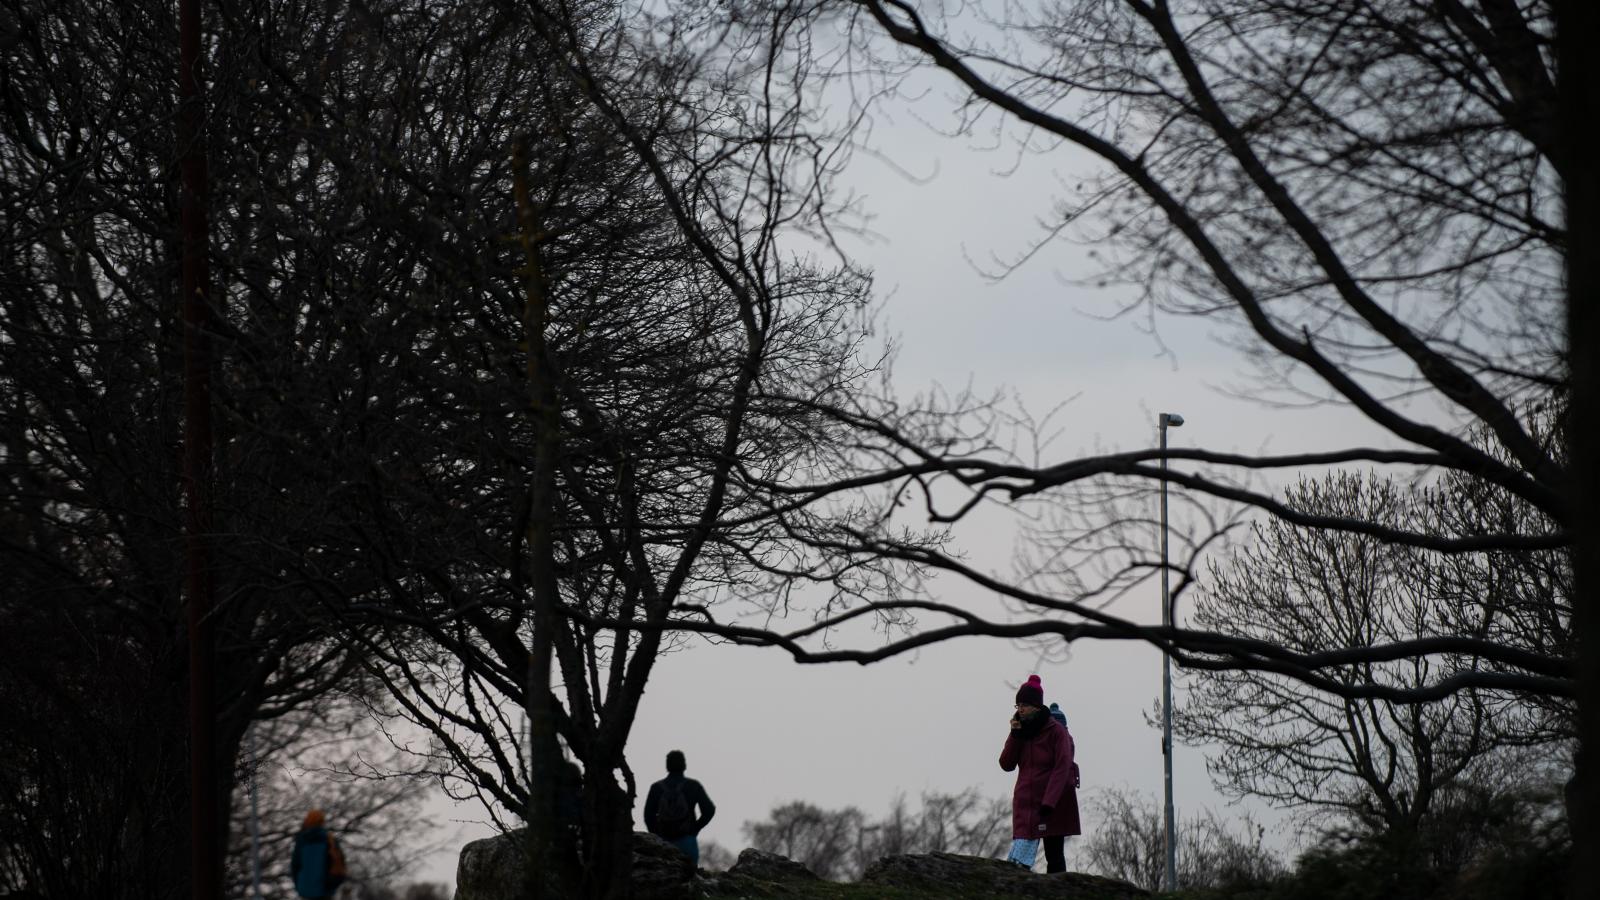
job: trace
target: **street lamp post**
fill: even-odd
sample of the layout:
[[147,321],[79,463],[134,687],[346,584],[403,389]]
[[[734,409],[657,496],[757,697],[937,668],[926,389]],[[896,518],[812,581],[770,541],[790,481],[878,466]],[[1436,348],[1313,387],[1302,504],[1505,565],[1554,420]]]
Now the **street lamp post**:
[[[1171,691],[1170,654],[1164,648],[1162,672],[1162,706],[1163,728],[1162,750],[1164,761],[1164,807],[1165,857],[1164,890],[1176,891],[1176,840],[1173,796]],[[1162,477],[1160,491],[1162,615],[1162,626],[1171,626],[1173,622],[1168,561],[1167,463],[1167,427],[1181,427],[1184,423],[1183,416],[1173,413],[1160,413],[1159,420]]]

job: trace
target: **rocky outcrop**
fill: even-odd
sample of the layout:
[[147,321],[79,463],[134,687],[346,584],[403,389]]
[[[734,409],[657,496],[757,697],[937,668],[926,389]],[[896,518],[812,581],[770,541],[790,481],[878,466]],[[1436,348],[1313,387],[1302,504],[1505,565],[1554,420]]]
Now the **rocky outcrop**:
[[779,855],[747,847],[739,855],[736,862],[728,871],[727,875],[771,883],[818,881],[818,876],[800,863]]
[[[464,846],[459,856],[455,900],[520,900],[525,868],[525,828],[471,842]],[[636,831],[633,837],[633,858],[632,873],[633,895],[636,900],[687,900],[700,895],[692,889],[695,871],[688,858],[669,843],[654,835]]]
[[667,841],[655,835],[644,832],[635,832],[633,838],[633,860],[631,881],[635,900],[687,900],[700,895],[691,889],[697,872],[688,857]]
[[470,842],[463,847],[458,858],[456,900],[520,900],[524,874],[526,870],[525,829],[517,830]]
[[886,857],[868,867],[861,883],[889,886],[919,893],[926,897],[999,896],[1022,898],[1089,900],[1138,900],[1151,896],[1148,892],[1125,882],[1086,874],[1069,872],[1050,875],[1039,875],[1006,861],[946,853]]
[[[943,853],[886,857],[870,866],[858,887],[849,888],[825,882],[799,862],[755,849],[744,849],[727,873],[697,874],[686,857],[672,845],[650,834],[634,833],[632,879],[634,900],[697,900],[701,898],[812,897],[873,896],[873,885],[930,900],[982,897],[1022,898],[1026,900],[1147,900],[1149,893],[1124,882],[1078,873],[1039,875],[1000,860]],[[520,900],[523,871],[522,830],[466,844],[460,855],[455,900]]]

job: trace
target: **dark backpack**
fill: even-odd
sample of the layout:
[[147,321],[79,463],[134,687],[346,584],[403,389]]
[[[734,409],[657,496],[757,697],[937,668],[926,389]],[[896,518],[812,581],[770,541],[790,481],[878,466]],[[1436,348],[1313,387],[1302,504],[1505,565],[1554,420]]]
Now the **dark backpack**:
[[658,810],[658,827],[661,833],[671,839],[683,837],[693,833],[696,820],[692,804],[687,794],[687,779],[677,779],[662,782]]

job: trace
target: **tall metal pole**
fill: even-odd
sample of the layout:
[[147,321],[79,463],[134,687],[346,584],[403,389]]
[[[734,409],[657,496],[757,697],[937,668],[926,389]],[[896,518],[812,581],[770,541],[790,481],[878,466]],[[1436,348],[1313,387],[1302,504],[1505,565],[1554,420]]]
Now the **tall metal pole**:
[[[1164,889],[1168,891],[1176,890],[1176,842],[1174,804],[1173,799],[1171,688],[1170,655],[1164,648],[1162,664],[1162,707],[1163,729],[1162,750],[1164,762],[1164,838],[1165,860]],[[1177,414],[1162,413],[1159,418],[1161,461],[1160,511],[1161,539],[1162,626],[1171,626],[1173,622],[1168,561],[1167,446],[1167,428],[1181,426],[1184,420]]]
[[204,135],[205,114],[201,66],[202,37],[199,0],[180,0],[178,98],[176,137],[181,169],[180,227],[185,413],[183,483],[186,505],[185,546],[187,561],[186,595],[189,653],[190,859],[192,896],[197,900],[221,900],[221,822],[214,729],[212,585],[208,543],[211,530],[210,489],[212,478],[211,368],[207,206],[208,181]]

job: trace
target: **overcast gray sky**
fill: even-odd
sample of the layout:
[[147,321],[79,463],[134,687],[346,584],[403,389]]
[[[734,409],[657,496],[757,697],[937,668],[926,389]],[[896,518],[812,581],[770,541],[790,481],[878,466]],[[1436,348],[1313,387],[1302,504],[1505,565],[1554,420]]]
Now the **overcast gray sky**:
[[[1209,321],[1161,319],[1161,345],[1137,327],[1143,319],[1102,322],[1084,312],[1105,313],[1121,298],[1110,291],[1065,286],[1061,277],[1085,277],[1092,271],[1080,248],[1056,244],[999,284],[984,279],[969,261],[1014,254],[1028,245],[1061,184],[1085,172],[1083,160],[1059,154],[1026,159],[1015,172],[1008,152],[976,150],[967,139],[942,137],[902,109],[896,119],[879,118],[873,142],[902,168],[932,178],[917,184],[871,155],[858,155],[848,174],[882,240],[851,242],[850,251],[876,274],[885,330],[900,344],[895,383],[908,394],[935,384],[1011,390],[1039,412],[1072,398],[1057,417],[1063,431],[1054,448],[1062,459],[1080,450],[1153,447],[1157,412],[1180,412],[1188,423],[1170,433],[1173,444],[1250,452],[1390,442],[1347,409],[1282,410],[1242,400],[1218,388],[1239,383],[1246,369]],[[660,776],[666,751],[680,748],[718,806],[717,818],[700,837],[736,851],[746,845],[740,826],[788,800],[804,800],[829,808],[854,805],[873,817],[886,811],[896,795],[977,787],[986,795],[1009,798],[1011,779],[996,766],[1016,686],[1034,671],[1067,713],[1077,744],[1086,797],[1107,786],[1126,786],[1158,796],[1162,772],[1158,733],[1144,723],[1160,694],[1160,655],[1142,644],[1079,642],[1065,661],[1036,666],[1036,651],[989,639],[951,643],[875,665],[797,666],[783,652],[718,646],[695,639],[657,664],[630,744],[629,759],[643,787]],[[1178,746],[1174,757],[1179,815],[1223,805],[1205,775],[1206,748]],[[961,531],[962,545],[979,562],[1002,572],[1010,562],[1012,534],[985,526]],[[1117,611],[1146,622],[1159,619],[1158,586],[1121,600]],[[958,603],[993,603],[969,584],[946,578],[936,584],[937,600]],[[453,881],[454,851],[432,857],[421,874],[430,880]],[[485,818],[468,806],[442,813],[461,821]],[[922,103],[923,116],[946,102],[937,94]],[[487,827],[468,825],[461,839],[489,833]],[[1085,807],[1084,829],[1093,831],[1097,818]]]

